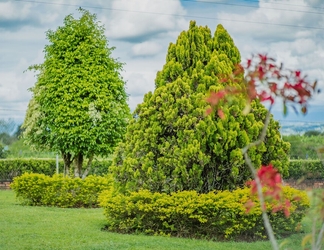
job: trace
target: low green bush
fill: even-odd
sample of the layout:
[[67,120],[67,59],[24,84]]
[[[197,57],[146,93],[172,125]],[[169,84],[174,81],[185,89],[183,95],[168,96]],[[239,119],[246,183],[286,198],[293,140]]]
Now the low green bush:
[[[243,189],[238,189],[232,192],[228,191],[212,192],[205,194],[199,194],[195,191],[185,191],[168,194],[162,193],[152,193],[146,190],[142,190],[137,192],[132,192],[127,196],[111,190],[103,191],[99,196],[99,205],[104,208],[104,213],[107,219],[107,230],[125,233],[142,233],[158,235],[168,235],[182,237],[189,237],[213,239],[219,240],[230,239],[255,239],[266,238],[266,234],[263,223],[258,201],[254,199],[256,206],[247,214],[245,205],[250,198],[250,191],[247,187]],[[306,193],[289,187],[284,187],[284,195],[291,203],[290,211],[291,215],[287,218],[281,210],[276,213],[271,213],[273,205],[267,204],[270,220],[277,235],[284,235],[292,233],[296,231],[296,227],[300,222],[304,216],[306,210],[309,206],[309,201]],[[293,199],[298,196],[300,199]]]
[[23,175],[14,178],[13,182],[10,186],[15,192],[16,196],[23,204],[32,205],[52,206],[69,208],[74,207],[98,207],[98,194],[104,190],[109,189],[111,182],[108,177],[96,176],[90,175],[84,179],[78,178],[65,177],[62,175],[54,175],[51,177],[43,174],[25,173]]
[[[24,173],[37,173],[44,174],[50,176],[56,173],[56,159],[30,158],[17,158],[15,159],[0,159],[0,180],[4,180],[11,181],[14,177],[22,175]],[[108,169],[111,164],[111,160],[97,160],[92,162],[92,168],[88,175],[93,175],[93,174],[102,176],[108,173]],[[59,162],[59,172],[62,173],[64,168],[64,164],[61,159]]]
[[320,159],[316,159],[318,160],[290,160],[289,167],[289,177],[287,178],[297,180],[301,178],[312,179],[324,179],[324,166]]

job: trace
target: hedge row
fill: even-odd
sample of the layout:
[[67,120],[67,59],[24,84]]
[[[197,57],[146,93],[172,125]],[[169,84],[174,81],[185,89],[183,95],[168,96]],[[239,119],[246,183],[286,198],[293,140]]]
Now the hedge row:
[[[50,176],[56,173],[56,159],[24,158],[17,158],[15,159],[0,159],[0,181],[12,181],[14,177],[22,175],[24,173],[37,173],[44,174]],[[89,174],[103,175],[107,174],[109,168],[111,164],[111,160],[103,160],[99,161],[93,161],[92,165],[92,169]],[[62,173],[64,168],[63,160],[59,160],[59,173]]]
[[53,175],[53,177],[47,176],[43,174],[25,173],[17,178],[16,176],[10,186],[15,192],[16,196],[23,204],[34,205],[64,207],[98,207],[98,194],[104,190],[107,190],[110,186],[111,181],[106,177],[89,175],[85,179],[65,177],[62,175]]
[[324,179],[324,166],[322,161],[318,159],[319,160],[290,160],[289,167],[289,177],[287,178],[297,180],[302,178],[311,179]]
[[[27,159],[21,158],[15,159],[0,159],[0,181],[5,180],[12,181],[13,177],[22,175],[22,174],[27,172],[31,173],[39,173],[51,176],[55,173],[56,169],[56,163],[55,159],[35,159],[31,158]],[[319,160],[291,160],[289,167],[289,178],[297,180],[301,178],[316,179],[324,179],[324,167],[323,163]],[[111,164],[111,160],[102,160],[93,162],[93,167],[89,174],[103,175],[107,174],[109,168]],[[59,162],[59,172],[62,173],[64,166],[62,159]]]
[[[181,237],[189,237],[213,239],[217,240],[232,239],[253,239],[266,238],[266,234],[263,223],[258,201],[254,197],[253,200],[257,205],[247,214],[245,205],[250,198],[250,189],[246,188],[244,189],[238,189],[232,192],[229,191],[213,192],[206,194],[199,194],[194,191],[185,191],[174,193],[170,195],[163,193],[155,193],[145,190],[124,195],[110,190],[104,191],[99,195],[99,200],[100,206],[104,208],[104,213],[107,219],[107,230],[125,233],[141,233],[159,235],[169,235]],[[287,219],[282,211],[275,213],[271,213],[273,205],[267,203],[267,209],[273,229],[277,235],[287,235],[296,232],[296,227],[301,221],[305,214],[306,210],[309,206],[309,201],[305,192],[294,189],[290,187],[284,187],[284,196],[289,199],[292,205],[289,209],[291,215]],[[301,199],[294,199],[298,197]]]

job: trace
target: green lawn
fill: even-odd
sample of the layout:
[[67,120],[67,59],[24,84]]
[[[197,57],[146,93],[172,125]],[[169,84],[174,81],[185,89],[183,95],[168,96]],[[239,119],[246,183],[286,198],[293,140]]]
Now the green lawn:
[[[197,249],[206,250],[210,249],[225,250],[232,250],[271,249],[270,245],[267,241],[250,243],[240,242],[214,242],[202,240],[198,240],[138,235],[125,235],[101,231],[105,223],[105,219],[102,213],[102,209],[66,209],[50,207],[33,207],[20,205],[16,202],[13,191],[0,190],[0,250],[24,249],[28,250],[35,249],[87,249],[91,250],[108,249],[148,249],[152,250],[159,249],[181,249],[186,250]],[[292,250],[301,249],[300,242],[304,235],[294,235],[286,239],[288,242],[283,249],[290,249]]]

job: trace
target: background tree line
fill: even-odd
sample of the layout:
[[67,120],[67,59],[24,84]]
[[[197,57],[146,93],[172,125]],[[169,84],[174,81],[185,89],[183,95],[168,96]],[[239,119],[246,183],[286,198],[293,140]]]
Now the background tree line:
[[288,142],[291,144],[290,151],[289,155],[291,159],[318,159],[320,156],[322,159],[322,154],[318,156],[318,149],[324,145],[324,133],[319,132],[321,131],[309,130],[311,131],[308,131],[303,134],[295,134],[283,136],[283,140]]
[[[32,150],[29,146],[24,144],[22,139],[20,137],[23,131],[21,124],[19,124],[12,119],[0,119],[0,158],[30,157],[35,157],[44,158],[42,157],[50,158],[55,156],[55,152],[43,152]],[[290,151],[289,155],[291,159],[318,159],[319,157],[317,150],[324,145],[324,133],[319,131],[314,130],[310,130],[302,134],[298,134],[284,135],[283,140],[288,142],[291,144]]]

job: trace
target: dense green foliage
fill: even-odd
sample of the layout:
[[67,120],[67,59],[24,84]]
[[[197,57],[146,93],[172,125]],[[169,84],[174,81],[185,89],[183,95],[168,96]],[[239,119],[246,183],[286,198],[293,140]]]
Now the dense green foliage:
[[27,142],[37,148],[42,148],[61,153],[67,170],[73,161],[75,161],[75,175],[80,177],[84,158],[92,159],[96,155],[106,156],[112,153],[117,143],[122,140],[130,114],[129,108],[127,104],[127,95],[125,91],[125,83],[120,74],[123,65],[111,57],[113,48],[109,48],[104,32],[104,28],[96,20],[96,16],[83,9],[79,9],[81,15],[80,19],[74,19],[72,15],[68,15],[64,20],[64,25],[59,27],[55,31],[49,30],[46,34],[49,43],[44,48],[45,55],[44,62],[39,65],[33,65],[28,69],[37,71],[37,82],[31,90],[33,95],[29,105],[23,126],[25,130],[23,134]]
[[304,179],[324,179],[324,165],[322,161],[318,159],[316,160],[290,160],[289,167],[289,179],[295,179],[293,180]]
[[[227,191],[212,192],[205,194],[199,194],[194,191],[185,191],[168,194],[162,193],[155,193],[145,190],[130,193],[130,195],[124,195],[110,191],[104,191],[99,196],[100,207],[102,206],[108,222],[107,227],[109,230],[126,233],[133,232],[142,232],[148,234],[154,234],[217,239],[217,240],[239,238],[251,239],[264,238],[266,234],[263,225],[260,207],[256,198],[252,201],[256,202],[256,206],[247,214],[245,204],[250,198],[250,189],[245,188],[235,190],[231,192]],[[272,226],[277,235],[284,235],[293,233],[298,223],[300,223],[305,214],[306,210],[309,206],[309,201],[305,192],[288,187],[283,187],[284,196],[293,204],[290,208],[291,216],[287,218],[282,211],[276,213],[272,213],[273,204],[267,203],[267,209]],[[293,198],[297,196],[300,198],[298,201]]]
[[[240,55],[232,39],[224,28],[219,24],[213,37],[208,27],[197,27],[195,22],[191,22],[189,30],[181,33],[176,43],[169,46],[165,64],[162,71],[158,72],[155,82],[156,89],[153,93],[149,92],[145,95],[143,103],[138,105],[134,113],[134,117],[129,124],[124,142],[119,145],[114,157],[112,169],[115,179],[121,190],[137,190],[143,188],[151,191],[166,192],[181,190],[194,190],[205,193],[216,189],[220,190],[233,189],[244,184],[251,176],[250,172],[246,166],[240,149],[257,139],[264,125],[267,109],[258,102],[253,102],[251,112],[247,115],[242,114],[245,104],[245,99],[234,99],[232,106],[223,108],[226,118],[221,120],[216,114],[206,116],[205,111],[208,106],[205,99],[209,90],[220,90],[227,84],[233,85],[238,83],[221,81],[224,76],[232,73],[236,64],[240,62]],[[271,119],[265,142],[258,147],[251,148],[249,154],[255,166],[272,163],[285,176],[288,172],[288,156],[289,144],[282,141],[279,131],[279,123]]]
[[88,175],[85,179],[65,177],[62,175],[53,175],[53,177],[47,176],[43,174],[26,173],[18,177],[15,177],[13,182],[10,186],[15,192],[17,198],[21,200],[23,204],[48,206],[65,207],[97,207],[98,205],[97,198],[98,200],[98,194],[104,190],[108,189],[111,183],[107,177],[96,176]]
[[289,142],[291,145],[290,150],[290,154],[289,154],[291,159],[318,159],[319,157],[317,150],[319,148],[324,147],[324,136],[322,135],[313,135],[314,133],[310,131],[310,132],[304,135],[293,135],[283,136],[283,140]]
[[[0,180],[4,180],[11,181],[14,177],[19,176],[25,173],[33,173],[44,174],[48,176],[51,176],[56,173],[56,159],[45,159],[25,158],[27,159],[19,158],[14,159],[12,158],[6,159],[0,160]],[[97,160],[92,162],[92,168],[89,174],[102,175],[100,176],[106,175],[111,164],[111,160]],[[59,173],[63,173],[64,168],[64,164],[61,159],[59,162]]]

